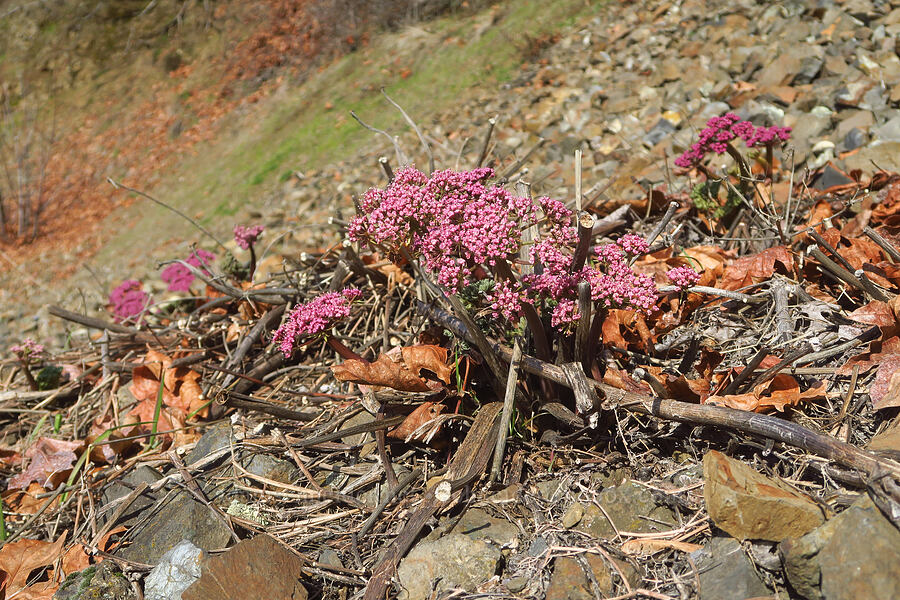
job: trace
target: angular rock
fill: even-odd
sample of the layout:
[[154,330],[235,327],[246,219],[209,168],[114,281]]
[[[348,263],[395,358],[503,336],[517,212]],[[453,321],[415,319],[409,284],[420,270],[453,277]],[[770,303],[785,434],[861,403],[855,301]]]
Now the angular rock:
[[189,492],[182,491],[169,500],[157,513],[137,526],[138,530],[132,533],[133,542],[118,553],[125,559],[148,564],[157,564],[162,556],[184,539],[207,551],[224,547],[231,538],[231,531],[212,509],[193,497]]
[[228,447],[233,440],[231,422],[226,420],[209,427],[191,451],[185,458],[185,463],[189,465],[202,459],[221,449]]
[[[546,593],[546,600],[591,600],[596,597],[591,582],[585,573],[579,560],[573,557],[566,556],[555,559],[554,567]],[[601,556],[591,553],[584,553],[584,558],[596,581],[600,592],[606,596],[610,595],[613,590],[613,577],[611,568]],[[627,577],[630,585],[637,586],[641,578],[635,569],[628,563],[617,561],[617,566]]]
[[113,561],[108,560],[92,566],[82,571],[70,574],[53,596],[53,600],[135,600],[137,596],[131,583],[121,572]]
[[[159,480],[162,476],[159,472],[145,465],[141,465],[125,474],[122,478],[113,482],[104,488],[103,493],[104,506],[126,496],[133,491],[135,487],[143,483],[152,484]],[[136,497],[117,520],[118,525],[129,527],[136,522],[143,512],[155,503],[156,499],[151,491],[145,490],[142,494]],[[107,519],[111,517],[116,510],[117,505],[113,505],[100,513],[100,523],[105,524]]]
[[283,483],[292,483],[296,481],[297,467],[293,464],[285,460],[266,454],[255,454],[246,461],[245,467],[247,471],[255,475]]
[[768,597],[771,592],[756,572],[751,562],[738,541],[732,538],[715,537],[701,549],[694,552],[690,555],[696,565],[699,576],[699,592],[700,600],[730,600],[763,597]]
[[862,598],[900,598],[900,531],[889,522],[867,496],[863,495],[850,508],[799,539],[787,539],[778,546],[788,580],[796,592],[809,600],[850,600]]
[[481,509],[475,508],[466,511],[450,532],[465,535],[474,540],[486,540],[500,547],[513,547],[517,545],[519,530],[517,526],[505,519],[493,517]]
[[704,477],[705,481],[704,494],[710,516],[716,526],[738,539],[758,539],[776,541],[805,534],[824,522],[825,517],[820,507],[810,499],[795,491],[785,484],[762,475],[742,462],[734,460],[717,451],[710,451],[703,457]]
[[211,558],[205,563],[200,578],[182,593],[182,600],[268,600],[276,598],[290,600],[307,600],[307,591],[300,581],[304,562],[270,536],[262,534],[250,539],[241,541],[225,553]]
[[[605,489],[599,494],[598,501],[603,510],[594,504],[587,506],[582,517],[574,528],[596,538],[605,539],[615,536],[616,531],[643,533],[662,531],[677,527],[675,516],[669,508],[656,504],[652,492],[630,480],[617,486]],[[615,529],[610,523],[611,519]]]
[[458,533],[452,533],[434,541],[424,541],[417,544],[401,562],[397,571],[400,583],[400,590],[398,596],[399,600],[425,600],[432,597],[432,593],[459,588],[471,591],[478,585],[491,578],[496,572],[500,558],[500,549],[482,540],[473,540],[469,537]]
[[863,173],[872,174],[877,170],[873,162],[880,168],[890,172],[900,172],[900,142],[884,142],[882,143],[873,143],[860,149],[856,152],[842,158],[844,165],[844,169],[848,171],[856,169],[860,169]]
[[875,128],[873,131],[874,138],[881,141],[894,142],[900,142],[900,114],[885,123],[879,127]]
[[167,600],[181,598],[182,592],[201,576],[201,566],[206,557],[204,551],[186,540],[184,540],[163,555],[159,563],[146,577],[144,583],[144,600]]

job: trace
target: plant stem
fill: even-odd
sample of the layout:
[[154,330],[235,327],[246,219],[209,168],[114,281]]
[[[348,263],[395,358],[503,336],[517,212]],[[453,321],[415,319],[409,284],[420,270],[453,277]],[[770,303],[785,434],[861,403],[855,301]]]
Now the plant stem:
[[32,391],[39,391],[39,387],[36,381],[30,371],[28,361],[23,358],[19,358],[19,362],[21,363],[24,375],[28,384]]
[[[549,342],[541,319],[533,305],[527,303],[523,303],[523,312],[529,327],[534,337],[535,345],[535,349],[539,357],[548,362],[552,361],[552,357]],[[495,275],[514,283],[518,283],[510,267],[509,263],[504,260],[497,260],[495,267]]]
[[333,349],[345,360],[359,360],[364,362],[368,362],[361,356],[350,349],[345,345],[332,336],[327,336],[326,340],[329,346]]

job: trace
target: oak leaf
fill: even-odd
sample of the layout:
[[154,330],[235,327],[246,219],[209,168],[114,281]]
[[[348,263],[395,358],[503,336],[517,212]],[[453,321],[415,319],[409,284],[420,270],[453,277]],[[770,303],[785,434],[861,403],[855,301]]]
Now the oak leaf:
[[758,385],[749,393],[721,396],[717,395],[709,396],[704,403],[724,406],[741,410],[759,412],[767,412],[774,408],[778,411],[783,411],[786,406],[795,406],[801,402],[824,398],[827,385],[823,382],[801,393],[799,384],[792,376],[785,374],[778,374],[770,380]]
[[[22,591],[26,589],[29,576],[33,570],[53,564],[61,557],[67,531],[63,531],[59,538],[54,542],[26,539],[4,545],[0,550],[0,570],[8,574],[8,578],[5,591],[8,598],[33,598],[42,597],[51,598],[59,584],[52,581],[35,584],[39,588],[31,591],[47,595],[38,596],[33,593],[27,594]],[[51,584],[52,589],[48,589],[47,584]]]
[[7,489],[26,489],[31,482],[36,482],[46,489],[52,489],[66,478],[84,445],[81,441],[70,442],[42,437],[25,452],[25,457],[28,461],[28,467],[21,473],[10,479]]
[[793,259],[789,250],[784,246],[775,246],[757,254],[739,259],[726,268],[720,282],[720,287],[727,290],[735,290],[767,280],[775,273],[776,266],[780,264],[787,274],[793,270]]
[[423,426],[440,416],[441,412],[447,407],[443,404],[425,401],[419,406],[399,425],[388,433],[387,436],[393,438],[407,441],[411,440],[422,441],[426,441],[436,433],[439,423],[434,424],[432,427],[422,430]]
[[348,381],[360,384],[388,387],[401,391],[426,392],[434,389],[434,384],[421,377],[421,370],[432,371],[444,384],[449,384],[452,369],[447,363],[448,352],[445,348],[429,345],[420,345],[395,349],[380,356],[373,362],[352,359],[332,367],[333,374],[339,381]]

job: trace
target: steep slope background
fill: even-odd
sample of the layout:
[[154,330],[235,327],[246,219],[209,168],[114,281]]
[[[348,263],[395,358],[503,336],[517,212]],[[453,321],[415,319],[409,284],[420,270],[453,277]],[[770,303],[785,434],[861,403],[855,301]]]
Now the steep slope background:
[[[41,217],[38,239],[28,243],[13,235],[2,244],[2,292],[10,300],[25,283],[29,301],[4,302],[4,319],[17,330],[43,326],[38,308],[48,302],[78,302],[83,311],[102,309],[109,289],[125,278],[143,276],[160,261],[179,257],[196,238],[196,228],[168,211],[115,188],[107,178],[148,193],[198,220],[226,239],[234,222],[264,208],[296,176],[372,151],[373,135],[350,118],[350,110],[382,128],[399,129],[404,119],[386,104],[379,91],[384,87],[412,114],[427,123],[473,94],[497,89],[554,39],[555,33],[597,10],[583,2],[523,2],[484,7],[474,2],[385,2],[271,0],[257,3],[121,2],[88,6],[73,2],[3,4],[0,80],[9,123],[21,123],[21,114],[37,114],[41,134],[52,138],[43,184],[49,205]],[[332,189],[305,206],[327,216],[334,212]],[[354,187],[355,194],[378,181],[375,169]],[[312,223],[308,214],[288,216],[291,223]],[[349,194],[343,193],[342,208],[351,207]],[[300,232],[299,245],[313,243]]]

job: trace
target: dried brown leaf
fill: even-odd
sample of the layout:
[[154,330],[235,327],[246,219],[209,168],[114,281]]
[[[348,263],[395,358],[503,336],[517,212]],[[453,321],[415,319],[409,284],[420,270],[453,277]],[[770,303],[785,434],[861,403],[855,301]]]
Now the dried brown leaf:
[[892,407],[900,406],[900,353],[882,357],[874,380],[869,389],[869,394],[875,409],[879,410]]
[[432,371],[443,383],[449,384],[452,369],[447,363],[447,349],[436,346],[422,345],[399,349],[400,352],[392,351],[385,355],[381,355],[373,362],[358,360],[347,360],[343,363],[332,367],[333,374],[338,380],[349,381],[359,384],[388,387],[401,391],[409,391],[424,392],[432,389],[433,385],[420,376],[422,370]]
[[780,264],[785,273],[791,273],[794,265],[792,256],[788,248],[784,246],[775,246],[757,254],[739,259],[726,268],[720,282],[720,287],[729,290],[735,290],[767,280],[775,273],[776,267]]
[[[4,545],[0,550],[0,570],[5,571],[9,576],[6,592],[7,597],[42,597],[51,598],[58,584],[53,584],[53,589],[48,596],[26,595],[22,593],[26,586],[30,574],[33,570],[53,564],[61,557],[67,531],[63,531],[59,538],[54,542],[26,539]],[[46,585],[41,585],[40,593],[46,592]]]
[[[446,407],[444,404],[425,401],[419,406],[398,426],[387,434],[389,437],[402,440],[413,439],[417,441],[423,441],[432,434],[432,427],[422,431],[418,431],[425,424],[437,418]],[[416,436],[411,438],[417,431],[419,432]]]
[[8,489],[25,489],[30,483],[35,482],[46,488],[53,488],[67,477],[80,452],[84,447],[84,443],[80,441],[70,442],[42,437],[25,452],[25,457],[28,461],[28,467],[21,473],[11,478],[8,485]]

